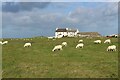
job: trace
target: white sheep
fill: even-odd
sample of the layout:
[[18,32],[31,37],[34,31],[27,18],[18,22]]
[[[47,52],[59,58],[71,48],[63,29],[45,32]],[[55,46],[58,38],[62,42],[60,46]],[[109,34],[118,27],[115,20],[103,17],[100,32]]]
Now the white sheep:
[[4,45],[2,44],[7,44],[8,42],[9,41],[5,41],[1,44]]
[[53,37],[48,37],[48,40],[55,38]]
[[101,40],[97,40],[93,42],[96,44],[100,44],[101,42]]
[[84,42],[82,41],[84,40],[79,40],[80,43]]
[[108,39],[103,42],[105,43],[111,43],[111,41],[112,40]]
[[62,42],[63,47],[64,46],[67,46],[67,42]]
[[77,44],[76,48],[83,48],[84,44],[82,43],[78,43],[80,44]]
[[107,51],[116,51],[116,46],[114,45],[110,45],[112,46],[108,46]]
[[24,47],[28,47],[31,46],[31,43],[26,43],[25,42]]
[[63,50],[62,47],[62,45],[58,45],[54,47],[52,51],[59,50]]

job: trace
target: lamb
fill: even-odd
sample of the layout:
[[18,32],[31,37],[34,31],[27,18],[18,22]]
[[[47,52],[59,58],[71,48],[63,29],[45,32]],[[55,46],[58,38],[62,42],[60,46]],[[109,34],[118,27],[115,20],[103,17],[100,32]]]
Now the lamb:
[[62,45],[63,46],[67,46],[67,42],[63,42]]
[[25,42],[24,47],[30,47],[31,45],[31,43],[26,43]]
[[54,47],[52,51],[59,50],[63,50],[62,47],[62,45],[58,45]]
[[101,40],[97,40],[93,42],[96,44],[100,44],[101,42]]
[[83,48],[84,44],[83,43],[79,43],[76,47],[77,48]]
[[112,40],[108,39],[103,42],[105,43],[111,43],[111,41]]
[[79,40],[80,43],[84,42],[82,41],[84,40]]
[[110,45],[112,46],[108,46],[107,51],[116,51],[116,46],[114,45]]

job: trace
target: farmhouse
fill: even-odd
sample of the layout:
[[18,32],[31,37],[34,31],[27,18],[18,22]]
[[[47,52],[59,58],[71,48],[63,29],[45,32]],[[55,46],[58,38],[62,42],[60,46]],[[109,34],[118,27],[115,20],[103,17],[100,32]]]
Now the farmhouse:
[[75,29],[63,28],[56,28],[55,35],[55,37],[60,37],[58,36],[67,37],[75,37],[79,31],[77,30],[79,29]]
[[113,35],[109,35],[105,36],[110,38],[113,37],[117,38],[118,36],[119,38],[119,34],[111,34]]
[[76,36],[83,37],[101,37],[101,35],[97,32],[80,32],[76,34],[78,35]]

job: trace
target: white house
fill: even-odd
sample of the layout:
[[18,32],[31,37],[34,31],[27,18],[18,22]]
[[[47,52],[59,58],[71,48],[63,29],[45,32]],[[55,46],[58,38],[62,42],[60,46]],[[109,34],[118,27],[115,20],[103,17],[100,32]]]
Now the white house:
[[75,37],[79,31],[77,30],[79,29],[75,29],[63,28],[56,28],[55,35],[55,37],[60,37],[58,36],[67,37]]

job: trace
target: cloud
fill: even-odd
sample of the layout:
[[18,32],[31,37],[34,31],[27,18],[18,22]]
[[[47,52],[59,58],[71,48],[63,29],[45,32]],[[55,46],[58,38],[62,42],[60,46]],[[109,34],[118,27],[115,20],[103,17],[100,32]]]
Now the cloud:
[[[80,6],[74,6],[77,3],[71,4],[67,4],[68,6],[65,7],[60,9],[60,7],[57,8],[57,4],[55,2],[56,8],[53,8],[53,7],[49,5],[48,8],[50,9],[43,8],[45,9],[38,9],[40,8],[34,9],[32,9],[36,7],[32,7],[31,10],[27,9],[17,11],[17,13],[13,11],[14,12],[8,11],[3,11],[3,36],[8,37],[24,37],[39,36],[43,35],[44,36],[50,36],[54,35],[55,28],[58,27],[62,27],[77,28],[81,31],[96,31],[104,35],[115,33],[119,30],[117,30],[118,23],[117,19],[118,15],[117,10],[117,4],[115,3],[100,3],[99,5],[95,5],[98,7],[89,7],[78,5]],[[67,7],[72,5],[75,8],[71,10],[68,10],[72,8]],[[52,5],[54,4],[53,2]],[[67,9],[68,11],[66,11]],[[50,7],[52,8],[49,8]]]
[[2,6],[2,7],[3,12],[14,12],[25,11],[29,11],[35,8],[37,8],[41,9],[46,8],[49,4],[51,2],[4,2]]

